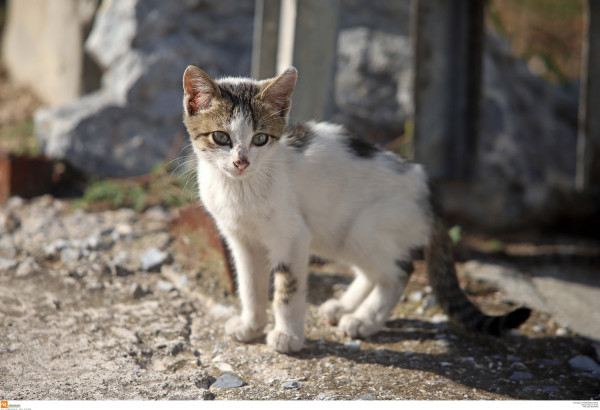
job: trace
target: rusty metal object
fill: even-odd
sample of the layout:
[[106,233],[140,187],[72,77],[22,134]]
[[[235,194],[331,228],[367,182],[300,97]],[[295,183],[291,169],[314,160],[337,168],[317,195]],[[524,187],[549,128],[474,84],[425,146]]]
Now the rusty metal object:
[[0,151],[0,203],[2,203],[12,196],[19,196],[25,198],[29,198],[50,192],[53,182],[54,166],[52,161],[42,156],[35,156],[18,155]]
[[[181,237],[183,232],[188,231],[200,232],[206,240],[206,244],[222,256],[225,263],[225,272],[229,285],[229,290],[234,294],[236,290],[236,285],[234,277],[235,273],[235,269],[230,251],[225,241],[219,232],[212,217],[203,209],[197,205],[192,205],[180,211],[177,217],[171,223],[171,231],[176,238]],[[198,249],[190,249],[192,254],[198,252]]]

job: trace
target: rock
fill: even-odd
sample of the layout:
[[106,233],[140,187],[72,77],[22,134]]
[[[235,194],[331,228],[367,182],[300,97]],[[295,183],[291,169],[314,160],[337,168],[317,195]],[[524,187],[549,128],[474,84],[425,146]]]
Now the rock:
[[15,275],[18,277],[27,277],[35,275],[41,272],[42,268],[37,263],[33,257],[28,257],[20,263],[16,271]]
[[356,400],[372,400],[376,399],[376,396],[370,393],[366,393],[368,394],[364,394],[358,395],[356,396]]
[[140,284],[136,283],[135,282],[132,286],[131,295],[134,299],[139,299],[144,296],[145,293],[143,289]]
[[283,384],[282,387],[285,390],[296,389],[300,387],[300,385],[298,381],[290,381]]
[[204,400],[214,400],[215,398],[215,394],[207,390],[206,390],[201,393],[201,399]]
[[109,268],[112,274],[116,276],[122,277],[132,275],[134,272],[128,269],[122,265],[121,264],[117,264],[109,263]]
[[352,341],[345,342],[344,345],[347,348],[353,350],[359,350],[362,342],[361,340],[350,340]]
[[431,318],[432,323],[437,324],[441,324],[447,322],[449,319],[447,315],[443,314],[436,314]]
[[336,396],[335,393],[329,392],[323,392],[318,394],[316,399],[319,400],[335,400]]
[[131,225],[123,223],[118,223],[120,224],[117,224],[112,232],[112,238],[115,242],[116,241],[123,239],[129,239],[133,238],[134,234],[133,232],[133,228]]
[[423,300],[424,296],[423,292],[417,291],[416,292],[412,292],[409,298],[410,301],[413,302],[419,302]]
[[73,264],[81,259],[83,255],[83,253],[80,249],[76,248],[74,248],[68,247],[70,248],[63,249],[61,253],[61,261],[66,264],[70,265]]
[[7,271],[14,268],[18,266],[18,262],[17,260],[8,258],[0,257],[0,271]]
[[228,373],[217,378],[215,382],[212,386],[217,389],[222,389],[237,388],[247,385],[244,381],[239,378]]
[[538,325],[534,325],[532,328],[532,331],[536,333],[542,333],[544,332],[544,328],[542,326]]
[[185,345],[183,342],[179,341],[175,341],[168,344],[166,348],[166,353],[170,355],[175,356],[184,351],[185,349]]
[[19,228],[21,223],[19,219],[13,212],[0,210],[0,234],[9,234],[15,232]]
[[569,335],[569,330],[566,328],[560,327],[562,328],[558,328],[555,332],[555,335],[559,337],[565,337]]
[[253,30],[253,3],[225,0],[217,2],[201,2],[182,0],[158,3],[152,0],[123,0],[103,3],[96,14],[93,27],[84,47],[103,69],[101,89],[74,102],[60,107],[38,111],[35,118],[35,130],[45,154],[53,158],[66,160],[86,172],[110,176],[128,176],[148,173],[156,163],[164,161],[172,147],[176,135],[185,132],[181,122],[182,74],[188,64],[193,63],[202,67],[212,75],[227,74],[245,74],[249,72],[252,36],[245,35]]
[[159,270],[162,264],[166,262],[169,256],[168,253],[161,251],[158,248],[152,247],[146,250],[143,254],[141,258],[141,267],[143,271],[148,271]]
[[424,298],[423,307],[424,309],[428,309],[433,307],[437,305],[438,303],[436,297],[432,295],[428,295]]
[[516,381],[521,380],[525,380],[532,379],[533,377],[533,375],[529,373],[520,371],[515,371],[509,378],[509,380]]
[[164,292],[169,292],[175,289],[172,283],[171,282],[160,280],[162,281],[158,281],[157,285],[157,289]]
[[571,367],[578,370],[588,371],[600,374],[600,366],[592,357],[582,355],[578,355],[569,360],[568,362]]
[[212,384],[217,380],[213,377],[207,374],[204,373],[197,376],[194,381],[195,386],[201,389],[209,389]]

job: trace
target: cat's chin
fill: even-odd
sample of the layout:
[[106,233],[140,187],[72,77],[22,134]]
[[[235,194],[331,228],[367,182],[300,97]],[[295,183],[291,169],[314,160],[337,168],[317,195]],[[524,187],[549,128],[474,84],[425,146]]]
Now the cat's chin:
[[225,175],[231,179],[239,181],[244,180],[250,177],[253,173],[252,171],[248,171],[247,169],[241,172],[238,169],[234,170],[226,169],[228,170],[224,170]]

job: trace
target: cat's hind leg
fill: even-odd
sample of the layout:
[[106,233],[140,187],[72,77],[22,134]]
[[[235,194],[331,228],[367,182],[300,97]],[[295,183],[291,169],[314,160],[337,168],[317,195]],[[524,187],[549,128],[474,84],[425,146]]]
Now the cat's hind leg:
[[374,285],[358,267],[353,267],[355,278],[349,287],[339,299],[333,298],[328,300],[321,305],[319,309],[319,315],[333,325],[336,325],[344,314],[351,313],[355,311],[373,289]]
[[391,266],[385,275],[377,275],[374,279],[374,284],[372,290],[364,300],[352,313],[344,314],[339,321],[338,328],[351,338],[366,338],[376,333],[382,329],[392,310],[394,308],[403,292],[409,278],[410,272],[408,272],[402,267],[395,264]]

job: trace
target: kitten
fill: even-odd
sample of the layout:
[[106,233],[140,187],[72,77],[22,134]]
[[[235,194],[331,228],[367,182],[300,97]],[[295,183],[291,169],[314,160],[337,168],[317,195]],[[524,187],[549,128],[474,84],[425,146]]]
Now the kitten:
[[267,309],[270,275],[274,276],[273,306],[275,326],[267,335],[267,345],[279,352],[296,352],[303,347],[309,255],[313,254],[350,265],[357,276],[341,298],[328,300],[320,308],[320,314],[352,338],[365,338],[380,330],[402,294],[413,268],[413,258],[424,248],[429,278],[438,301],[453,320],[476,332],[499,335],[508,329],[517,327],[529,317],[530,309],[521,308],[499,317],[486,316],[470,302],[459,287],[447,232],[432,208],[428,180],[423,168],[352,137],[339,125],[311,122],[288,126],[287,119],[297,75],[292,66],[276,78],[260,81],[241,78],[225,78],[215,81],[199,68],[189,65],[184,74],[184,121],[198,161],[199,198],[212,216],[230,248],[235,262],[242,312],[225,323],[226,333],[239,341],[248,342],[260,337],[267,322]]

